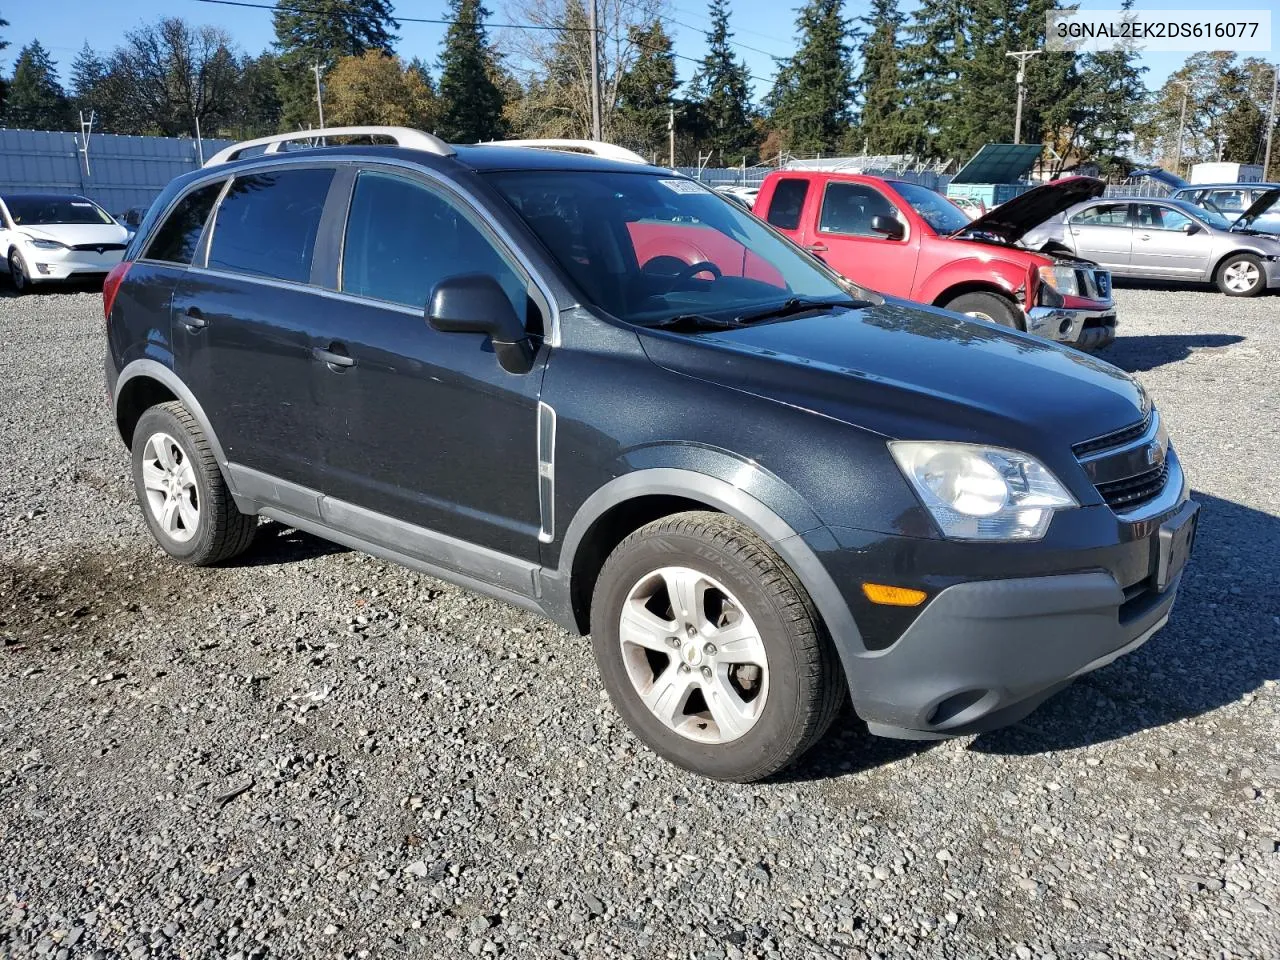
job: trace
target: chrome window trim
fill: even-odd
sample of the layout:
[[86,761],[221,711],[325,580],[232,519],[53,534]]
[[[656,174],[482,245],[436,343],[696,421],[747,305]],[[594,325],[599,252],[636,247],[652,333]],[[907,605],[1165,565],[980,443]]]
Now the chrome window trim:
[[[265,155],[239,162],[233,171],[217,167],[210,169],[210,177],[201,178],[191,185],[191,190],[219,177],[248,175],[257,170],[279,166],[320,164],[333,166],[354,164],[369,167],[384,166],[397,167],[423,176],[465,200],[468,209],[491,230],[511,257],[521,266],[541,293],[550,312],[543,340],[548,347],[561,346],[561,321],[559,305],[547,283],[514,239],[510,232],[453,180],[428,166],[397,158],[354,153],[333,154],[317,157],[307,157],[300,151],[293,154]],[[361,302],[397,307],[384,301],[361,298]],[[301,288],[329,293],[339,292],[304,284]],[[259,279],[247,274],[228,274],[229,276]],[[421,311],[414,311],[414,315],[421,315]]]
[[277,278],[201,266],[192,266],[187,269],[199,275],[223,279],[251,282],[275,288],[314,294],[341,301],[373,306],[398,312],[419,319],[423,319],[424,311],[404,305],[346,293],[307,283],[283,280]]

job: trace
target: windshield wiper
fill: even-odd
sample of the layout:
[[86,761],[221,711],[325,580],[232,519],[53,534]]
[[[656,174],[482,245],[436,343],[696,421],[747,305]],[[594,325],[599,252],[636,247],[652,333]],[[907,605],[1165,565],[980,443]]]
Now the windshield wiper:
[[656,329],[712,330],[733,329],[744,325],[737,320],[713,317],[702,314],[687,313],[689,314],[678,314],[650,324],[644,324],[647,328]]
[[793,297],[777,305],[757,312],[740,315],[734,319],[739,325],[746,325],[767,320],[778,319],[797,314],[818,310],[832,310],[838,308],[859,308],[873,305],[868,301],[851,298],[837,300]]

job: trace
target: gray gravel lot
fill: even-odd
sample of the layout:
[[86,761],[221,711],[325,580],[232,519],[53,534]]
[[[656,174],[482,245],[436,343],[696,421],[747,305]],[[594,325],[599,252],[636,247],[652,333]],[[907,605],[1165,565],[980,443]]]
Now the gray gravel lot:
[[526,613],[270,524],[236,567],[189,570],[164,561],[143,527],[103,394],[100,296],[82,290],[0,299],[0,933],[0,957],[531,957],[1277,957],[1280,953],[1280,448],[1280,297],[1231,301],[1210,290],[1120,289],[1121,339],[1103,355],[1139,375],[1162,408],[1205,508],[1197,553],[1170,627],[1137,653],[1077,683],[1012,730],[931,747],[874,740],[848,715],[820,748],[778,783],[726,786],[689,777],[640,748],[604,699],[587,644]]

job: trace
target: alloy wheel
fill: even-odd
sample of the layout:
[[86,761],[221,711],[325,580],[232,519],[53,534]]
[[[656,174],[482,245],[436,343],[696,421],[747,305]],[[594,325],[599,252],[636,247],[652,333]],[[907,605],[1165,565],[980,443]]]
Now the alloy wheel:
[[1254,288],[1260,280],[1260,272],[1256,264],[1244,259],[1230,265],[1223,271],[1223,283],[1232,291],[1238,293],[1244,293]]
[[142,475],[148,508],[164,534],[176,542],[186,542],[196,535],[200,517],[199,493],[193,468],[182,447],[168,433],[157,433],[148,438],[143,453]]
[[714,744],[731,742],[746,734],[761,716],[768,695],[769,673],[765,646],[752,619],[741,602],[717,580],[689,567],[669,566],[653,571],[631,587],[621,612],[619,637],[627,675],[642,702],[664,725],[688,739]]

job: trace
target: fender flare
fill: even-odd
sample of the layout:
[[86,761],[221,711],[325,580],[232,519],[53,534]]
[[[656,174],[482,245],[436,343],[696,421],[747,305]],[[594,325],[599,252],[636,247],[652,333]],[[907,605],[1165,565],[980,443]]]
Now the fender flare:
[[[158,382],[172,392],[198,422],[233,495],[237,494],[231,472],[227,470],[228,460],[204,410],[191,391],[172,369],[153,359],[141,358],[129,362],[118,376],[113,393],[113,416],[119,426],[119,401],[128,383],[132,380],[144,377]],[[121,437],[128,444],[131,438]]]
[[567,586],[572,573],[575,556],[591,526],[610,509],[627,500],[652,495],[669,495],[699,501],[742,522],[768,543],[789,566],[809,594],[841,654],[865,648],[847,603],[806,539],[806,535],[835,543],[817,516],[805,506],[808,517],[799,516],[788,522],[769,506],[744,490],[742,486],[705,473],[680,468],[656,467],[633,471],[613,479],[594,493],[580,506],[565,532],[556,579]]

